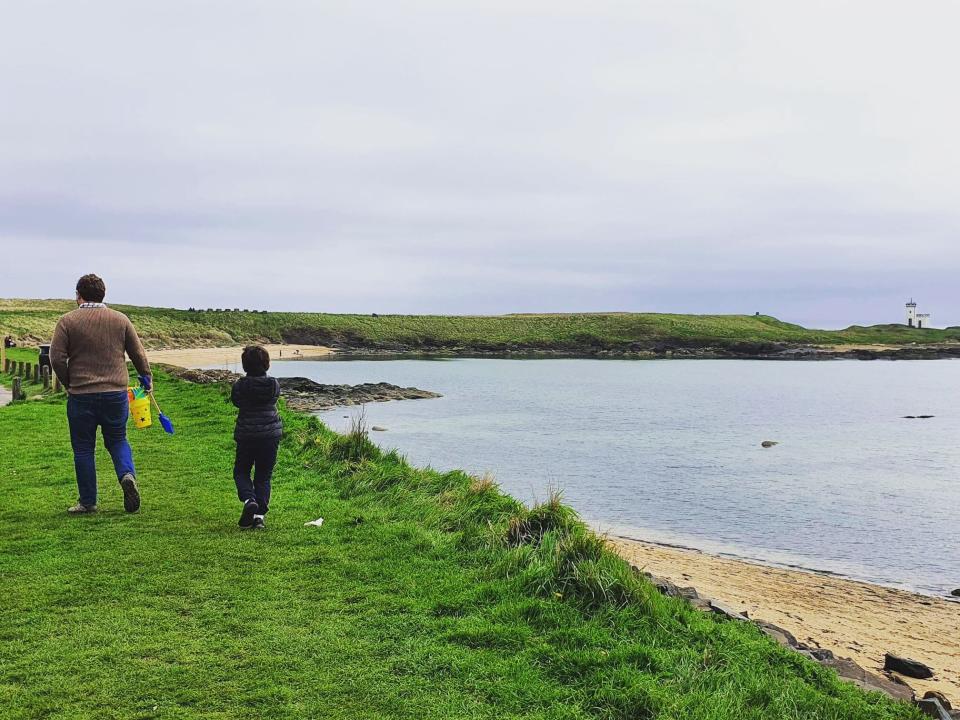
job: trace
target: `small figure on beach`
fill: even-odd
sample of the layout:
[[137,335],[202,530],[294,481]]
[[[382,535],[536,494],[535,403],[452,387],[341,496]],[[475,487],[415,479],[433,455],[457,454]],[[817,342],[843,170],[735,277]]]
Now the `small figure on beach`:
[[239,499],[244,504],[238,524],[243,529],[263,529],[269,506],[272,476],[276,461],[283,426],[277,410],[280,388],[279,381],[267,374],[270,364],[269,353],[261,346],[248,346],[243,350],[241,362],[246,375],[233,384],[231,395],[232,402],[239,409],[234,434],[236,449],[234,477]]

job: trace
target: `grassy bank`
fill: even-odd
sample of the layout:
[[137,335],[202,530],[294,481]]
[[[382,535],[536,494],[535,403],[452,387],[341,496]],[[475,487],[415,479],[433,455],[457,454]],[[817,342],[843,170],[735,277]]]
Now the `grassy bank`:
[[[260,534],[239,532],[231,473],[233,413],[222,388],[186,384],[160,374],[157,394],[179,432],[131,431],[145,501],[140,515],[126,515],[105,455],[100,457],[102,513],[72,518],[63,512],[76,496],[62,395],[0,408],[0,475],[8,492],[0,509],[0,573],[5,595],[0,607],[0,718],[640,718],[720,720],[919,718],[913,709],[842,683],[829,671],[777,646],[751,625],[720,621],[658,594],[557,502],[528,511],[483,479],[410,467],[398,454],[379,451],[362,435],[336,436],[312,418],[287,412],[268,530]],[[327,520],[321,529],[302,525],[320,515]]]
[[[884,344],[935,343],[960,340],[960,328],[947,330],[917,330],[895,325],[850,328],[840,331],[811,330],[766,316],[629,313],[484,316],[449,316],[359,315],[312,313],[265,313],[234,311],[195,311],[118,305],[134,322],[148,347],[160,348],[232,345],[249,341],[284,342],[337,345],[358,349],[376,349],[401,351],[464,348],[481,351],[528,350],[591,352],[600,350],[633,351],[668,348],[739,348],[747,352],[774,344]],[[33,342],[49,339],[58,317],[75,306],[66,301],[0,300],[0,333]]]

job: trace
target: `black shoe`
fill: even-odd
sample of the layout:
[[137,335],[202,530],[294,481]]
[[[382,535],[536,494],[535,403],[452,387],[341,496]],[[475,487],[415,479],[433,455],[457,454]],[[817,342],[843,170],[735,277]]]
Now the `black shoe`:
[[131,473],[127,473],[119,480],[124,496],[124,507],[127,513],[134,513],[139,510],[141,502],[139,491],[135,478]]
[[251,528],[254,524],[254,515],[259,512],[259,507],[255,500],[246,500],[238,524],[242,528]]
[[253,518],[253,522],[252,529],[256,530],[260,530],[265,529],[265,522],[263,516],[257,516]]

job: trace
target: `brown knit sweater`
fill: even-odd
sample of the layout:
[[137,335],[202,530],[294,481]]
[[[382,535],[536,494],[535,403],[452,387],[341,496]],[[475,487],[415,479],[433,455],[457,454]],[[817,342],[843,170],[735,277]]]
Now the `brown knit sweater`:
[[85,394],[127,390],[129,377],[124,353],[128,354],[139,375],[150,375],[150,367],[142,344],[130,320],[121,313],[105,307],[81,307],[63,316],[57,324],[50,350],[51,362],[54,371],[71,394]]

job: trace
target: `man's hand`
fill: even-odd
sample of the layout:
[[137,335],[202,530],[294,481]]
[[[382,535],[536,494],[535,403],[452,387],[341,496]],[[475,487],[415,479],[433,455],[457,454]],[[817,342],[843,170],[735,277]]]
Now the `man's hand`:
[[151,376],[147,375],[139,375],[138,378],[140,382],[142,387],[149,393],[152,389],[152,380]]

